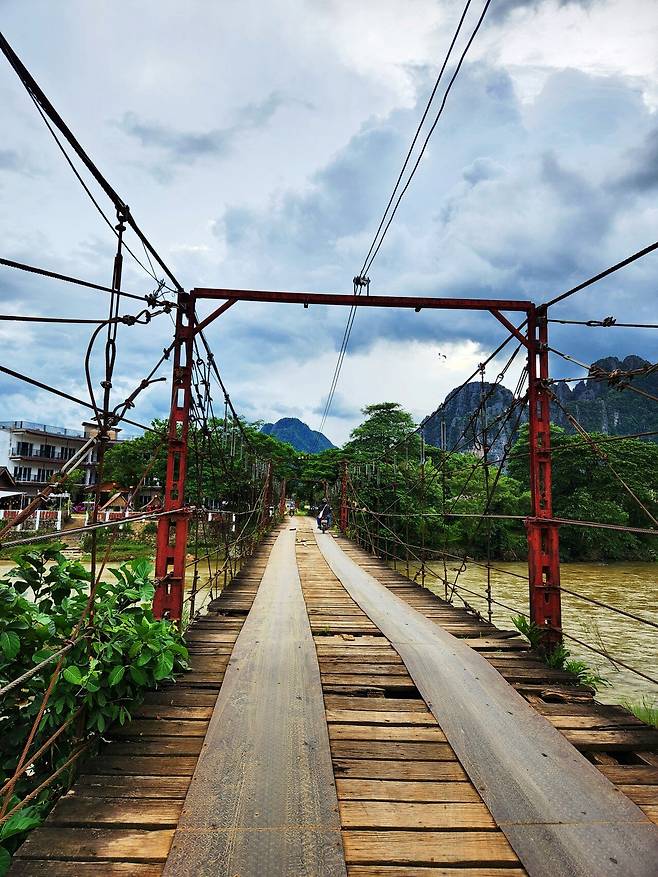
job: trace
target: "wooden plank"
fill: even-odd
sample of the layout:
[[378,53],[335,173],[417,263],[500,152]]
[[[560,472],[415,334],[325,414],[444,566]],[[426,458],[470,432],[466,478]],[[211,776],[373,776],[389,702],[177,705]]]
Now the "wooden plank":
[[176,827],[183,801],[170,799],[108,798],[87,796],[77,793],[69,793],[60,800],[47,819],[47,825],[77,826],[82,827],[106,824],[118,828]]
[[494,829],[496,825],[486,807],[480,803],[434,803],[371,801],[344,801],[339,803],[342,827],[346,829],[381,829],[388,828],[417,830],[422,829]]
[[199,762],[190,785],[172,847],[163,872],[166,877],[182,877],[207,873],[211,862],[213,875],[299,874],[347,877],[340,837],[340,826],[318,663],[295,563],[293,529],[281,530],[269,558],[254,604],[237,640],[212,717]]
[[620,785],[627,784],[658,785],[658,768],[641,765],[601,765],[597,768],[612,782]]
[[383,863],[387,864],[432,865],[442,864],[446,865],[475,866],[516,864],[517,858],[502,832],[460,831],[344,831],[343,836],[347,864]]
[[163,798],[184,799],[191,777],[177,776],[111,776],[107,776],[91,774],[83,774],[78,777],[74,788],[76,792],[87,797],[116,798]]
[[334,764],[335,777],[373,779],[413,780],[430,781],[467,781],[466,773],[457,761],[417,761],[349,759],[335,759]]
[[358,740],[408,742],[445,742],[445,736],[437,725],[432,727],[420,726],[388,726],[368,725],[364,726],[352,724],[329,724],[329,740]]
[[[177,687],[164,689],[152,692],[146,692],[144,699],[144,705],[163,706],[196,707],[203,706],[213,708],[217,698],[216,693],[210,692],[193,691],[185,687],[184,681],[178,681]],[[138,709],[144,709],[142,704]]]
[[326,715],[328,723],[348,723],[360,725],[375,725],[392,726],[401,725],[434,726],[438,728],[436,720],[432,714],[428,712],[399,711],[344,709],[327,709]]
[[526,877],[526,872],[521,868],[473,867],[462,868],[458,867],[423,867],[419,868],[407,866],[379,865],[352,865],[349,870],[349,877]]
[[162,776],[167,777],[184,776],[191,777],[196,766],[198,756],[168,756],[164,757],[152,756],[134,756],[130,758],[106,754],[90,760],[86,765],[86,769],[91,773],[100,775]]
[[654,824],[658,824],[658,804],[644,804],[640,806],[642,810],[649,818]]
[[338,709],[359,710],[363,709],[370,710],[387,711],[420,712],[430,715],[426,705],[421,698],[392,698],[380,696],[361,697],[330,694],[325,694],[325,705],[328,710]]
[[112,738],[118,738],[137,739],[141,737],[204,737],[208,722],[206,721],[157,718],[155,719],[135,719],[123,726],[113,727],[110,732]]
[[331,740],[331,752],[334,757],[340,759],[352,758],[357,759],[394,759],[402,761],[452,761],[456,760],[452,748],[446,743],[433,743],[429,742],[413,743],[408,743],[392,741],[373,741]]
[[469,782],[436,782],[352,779],[339,779],[336,782],[339,801],[354,800],[405,802],[450,802],[479,803],[481,798]]
[[176,720],[181,719],[185,720],[208,721],[212,714],[213,704],[206,706],[155,704],[144,704],[131,712],[133,722],[138,719],[172,719]]
[[[453,625],[440,626],[423,616],[348,558],[330,535],[315,534],[316,541],[336,577],[397,650],[429,708],[433,711],[467,773],[529,873],[557,877],[594,873],[599,877],[626,875],[651,875],[658,856],[658,832],[638,806],[624,796],[554,728],[527,703],[484,658],[448,632]],[[374,742],[372,747],[396,745]],[[441,704],[450,704],[450,709],[441,710]],[[442,744],[402,744],[417,746]]]
[[328,685],[364,686],[371,687],[402,689],[406,689],[412,691],[416,689],[416,686],[408,676],[373,675],[346,674],[340,673],[321,673],[322,682]]
[[56,827],[51,828],[45,826],[31,833],[21,847],[17,856],[18,860],[29,859],[55,859],[91,861],[112,859],[139,862],[163,862],[166,858],[175,832],[171,829],[151,830],[116,830],[105,828],[71,828],[64,832]]
[[135,740],[118,739],[108,744],[105,751],[111,752],[113,758],[121,757],[128,758],[135,756],[177,757],[196,756],[200,753],[203,743],[203,737],[145,737]]
[[162,870],[162,865],[131,861],[112,862],[104,860],[101,871],[98,862],[70,861],[58,861],[51,859],[20,860],[15,859],[14,864],[9,873],[13,877],[102,877],[113,877],[113,875],[123,875],[123,877],[160,877]]
[[402,664],[383,663],[378,660],[371,661],[363,660],[359,663],[347,662],[331,660],[320,660],[319,664],[321,673],[323,677],[327,674],[366,675],[386,675],[390,677],[403,676],[409,678],[406,669]]
[[639,805],[653,805],[658,804],[658,786],[644,785],[619,785],[619,789]]
[[652,728],[647,729],[615,731],[577,730],[565,730],[562,735],[578,749],[593,751],[599,749],[610,751],[631,751],[639,749],[644,746],[651,745],[658,740],[658,735]]

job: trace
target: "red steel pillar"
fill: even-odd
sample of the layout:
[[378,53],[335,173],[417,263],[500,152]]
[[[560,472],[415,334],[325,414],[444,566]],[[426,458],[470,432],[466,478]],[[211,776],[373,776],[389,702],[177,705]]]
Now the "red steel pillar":
[[348,525],[348,503],[347,496],[348,474],[348,461],[343,459],[341,469],[341,496],[340,509],[339,526],[342,534],[346,533]]
[[273,468],[272,463],[270,460],[267,465],[265,487],[263,497],[263,506],[261,520],[262,527],[266,527],[270,522],[270,510],[273,500]]
[[286,479],[282,478],[279,500],[279,506],[278,511],[281,518],[285,517],[286,507]]
[[545,520],[552,518],[551,454],[550,431],[550,395],[547,384],[549,375],[548,364],[548,334],[546,309],[531,309],[528,313],[529,420],[529,456],[532,515],[527,522],[530,620],[544,631],[543,645],[549,652],[561,642],[561,607],[559,541],[558,525]]
[[164,501],[164,511],[172,512],[160,518],[158,523],[155,572],[157,584],[153,604],[154,615],[158,618],[168,617],[173,620],[180,620],[182,613],[188,527],[188,514],[183,511],[187,460],[193,353],[194,299],[185,292],[178,295],[178,307],[176,315],[174,358],[172,376],[172,397],[168,428],[168,447]]

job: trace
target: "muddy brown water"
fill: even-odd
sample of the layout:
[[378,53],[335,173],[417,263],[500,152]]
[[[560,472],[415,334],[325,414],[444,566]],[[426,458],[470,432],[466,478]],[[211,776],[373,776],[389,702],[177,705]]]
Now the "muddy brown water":
[[[561,565],[561,582],[563,587],[583,596],[578,597],[562,593],[562,619],[564,632],[614,657],[654,678],[658,678],[658,628],[643,624],[588,602],[585,598],[594,599],[658,623],[658,563],[566,563]],[[567,639],[565,643],[573,658],[581,659],[594,668],[609,682],[608,686],[599,688],[597,699],[608,703],[639,700],[644,697],[658,704],[658,686],[580,645]],[[491,571],[492,599],[503,605],[492,604],[492,621],[499,627],[508,629],[513,627],[511,619],[515,614],[528,612],[527,566],[523,563],[498,563],[494,565],[505,572]],[[486,570],[470,564],[458,578],[458,586],[482,594],[486,591]],[[426,585],[444,597],[443,564],[433,567],[441,582],[426,576]],[[485,597],[462,592],[468,603],[487,617],[487,602]],[[448,580],[454,581],[458,566],[454,563],[447,566]],[[506,573],[513,573],[526,579],[514,577]]]

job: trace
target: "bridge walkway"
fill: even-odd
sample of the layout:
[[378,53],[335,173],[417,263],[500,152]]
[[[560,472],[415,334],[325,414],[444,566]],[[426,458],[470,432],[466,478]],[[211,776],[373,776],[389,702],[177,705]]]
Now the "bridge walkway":
[[[590,692],[572,684],[573,678],[561,671],[551,671],[533,657],[517,634],[498,630],[464,610],[451,606],[343,539],[315,536],[311,522],[296,518],[297,533],[287,524],[270,536],[214,606],[213,613],[194,623],[189,632],[193,669],[175,687],[152,693],[128,726],[112,730],[112,739],[98,756],[87,763],[73,790],[56,805],[45,826],[34,831],[20,850],[11,873],[65,875],[195,873],[253,877],[257,874],[341,874],[357,877],[497,877],[560,872],[553,851],[538,844],[539,856],[518,855],[518,840],[508,841],[509,826],[493,816],[477,771],[446,732],[458,702],[433,702],[401,656],[405,642],[393,646],[374,610],[366,613],[350,592],[354,576],[331,566],[333,549],[422,616],[482,657],[554,728],[616,787],[623,806],[637,802],[632,830],[640,829],[647,838],[658,818],[658,734],[618,708],[595,704]],[[286,724],[267,698],[259,719],[268,716],[267,753],[246,753],[235,733],[222,739],[222,747],[240,758],[225,758],[219,777],[211,759],[218,755],[208,731],[211,719],[222,734],[222,715],[237,721],[240,703],[245,704],[246,727],[255,730],[253,704],[273,681],[272,672],[252,675],[240,694],[240,674],[247,665],[250,649],[279,663],[277,686],[285,677],[295,650],[274,651],[262,641],[287,631],[288,610],[274,613],[277,598],[294,599],[295,586],[303,596],[308,632],[296,606],[294,644],[305,654],[301,665],[311,681],[309,696],[300,695],[303,715],[314,722]],[[206,815],[202,832],[195,823],[205,795],[189,794],[191,782],[222,790],[216,804],[230,803],[226,775],[239,764],[246,768],[247,787],[258,794],[258,775],[268,792],[260,797],[285,817],[264,826],[258,808],[239,809],[240,795],[232,798],[237,820],[226,823],[226,805],[219,822]],[[321,766],[305,770],[307,796],[320,823],[291,819],[290,773],[284,781],[285,795],[267,785],[285,775],[270,770],[270,754],[286,738],[290,763]],[[189,860],[185,871],[177,860],[180,840],[228,836],[231,844],[196,845],[197,861]],[[268,866],[239,858],[249,846],[247,829],[278,836],[276,843],[259,844]],[[643,840],[635,854],[633,870],[615,870],[611,861],[609,873],[654,874],[651,841]],[[273,545],[284,542],[286,557],[296,559],[296,570],[285,564],[266,585]],[[230,661],[235,669],[222,702],[222,683]],[[253,600],[264,584],[271,591],[259,609]],[[595,864],[572,873],[601,875]],[[251,609],[255,621],[250,632],[243,624]],[[275,627],[263,627],[263,616],[276,617]],[[342,856],[336,857],[336,836],[342,838]],[[317,676],[307,658],[313,651]],[[299,754],[312,746],[314,757]],[[291,843],[299,859],[290,860]],[[324,709],[317,710],[320,690]]]

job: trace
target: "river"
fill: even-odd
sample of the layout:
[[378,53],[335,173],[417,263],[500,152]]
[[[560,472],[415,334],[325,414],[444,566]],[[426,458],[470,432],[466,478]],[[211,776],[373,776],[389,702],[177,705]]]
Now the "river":
[[[658,628],[647,626],[567,594],[563,594],[563,628],[566,633],[590,644],[654,678],[658,677]],[[644,563],[618,563],[614,564],[572,563],[561,566],[562,584],[567,589],[654,621],[658,622],[658,564]],[[574,658],[582,658],[608,680],[609,686],[600,688],[596,698],[603,702],[614,703],[640,700],[643,696],[658,704],[658,687],[644,679],[569,640],[568,646]],[[512,628],[511,618],[516,612],[528,612],[527,581],[508,575],[527,576],[525,563],[499,563],[495,567],[506,572],[492,572],[492,598],[510,608],[493,604],[492,621],[500,627]],[[486,571],[481,567],[470,564],[459,577],[459,584],[475,592],[485,592]],[[486,617],[487,604],[485,599],[464,593],[463,597]],[[443,583],[433,584],[429,574],[425,583],[443,597]],[[0,575],[13,566],[12,562],[2,560],[0,564]],[[453,580],[457,569],[448,565],[448,575]],[[199,596],[197,606],[204,603],[205,594]],[[437,567],[436,572],[442,576],[444,569]],[[191,568],[188,577],[188,588],[191,583]],[[111,575],[106,569],[104,578]],[[110,566],[120,565],[115,560]]]
[[[645,625],[569,594],[562,593],[562,620],[564,632],[614,657],[654,678],[658,678],[658,628]],[[658,623],[658,563],[563,563],[561,567],[561,583],[564,588]],[[597,699],[608,704],[639,700],[644,697],[658,704],[658,686],[617,665],[572,641],[565,639],[565,643],[573,658],[583,659],[610,683],[598,689]],[[528,611],[527,566],[523,563],[495,563],[495,567],[506,572],[491,571],[492,599],[516,611],[494,604],[492,608],[492,621],[499,627],[512,628],[512,615]],[[458,583],[469,590],[482,593],[486,588],[486,569],[470,564],[458,579]],[[463,597],[486,617],[487,600],[464,592]],[[434,583],[428,575],[425,583],[443,597],[444,591],[443,582]],[[448,577],[453,581],[457,571],[454,561],[448,568]],[[506,573],[524,576],[526,580],[511,576]],[[435,571],[443,577],[442,566]],[[456,606],[462,601],[455,599]]]

